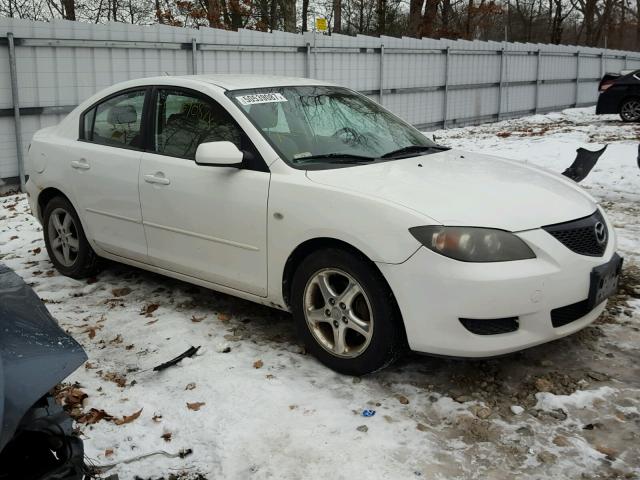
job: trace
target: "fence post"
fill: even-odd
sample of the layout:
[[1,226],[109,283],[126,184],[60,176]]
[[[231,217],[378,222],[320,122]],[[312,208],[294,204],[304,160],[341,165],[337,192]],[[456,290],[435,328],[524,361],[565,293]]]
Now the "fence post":
[[605,71],[605,54],[603,50],[600,55],[601,60],[600,63],[600,78],[602,79],[604,75]]
[[628,68],[628,55],[625,55],[624,60],[625,58],[625,70],[629,69]]
[[308,41],[306,44],[306,74],[307,78],[311,78],[311,45]]
[[25,176],[24,159],[22,145],[22,135],[20,111],[20,107],[18,87],[16,57],[15,50],[14,37],[12,32],[7,33],[9,60],[9,65],[11,81],[11,87],[14,116],[16,147],[21,192],[25,192]]
[[195,38],[192,38],[192,74],[195,75],[197,74],[197,42]]
[[574,107],[577,107],[579,102],[579,98],[580,76],[580,53],[579,49],[576,53],[576,78],[575,82],[576,86],[574,102]]
[[379,69],[379,102],[382,106],[383,102],[383,98],[384,76],[384,44],[381,44],[380,48]]
[[500,121],[502,110],[502,105],[503,83],[504,70],[505,54],[505,49],[503,46],[499,52],[500,54],[500,73],[499,82],[498,103],[497,116],[497,120]]
[[445,52],[445,70],[444,88],[443,103],[443,129],[447,127],[448,113],[448,102],[449,80],[449,76],[450,54],[450,46],[447,46]]
[[534,113],[537,114],[539,109],[539,91],[540,85],[541,55],[541,51],[539,48],[536,52],[536,81],[535,92],[534,109]]

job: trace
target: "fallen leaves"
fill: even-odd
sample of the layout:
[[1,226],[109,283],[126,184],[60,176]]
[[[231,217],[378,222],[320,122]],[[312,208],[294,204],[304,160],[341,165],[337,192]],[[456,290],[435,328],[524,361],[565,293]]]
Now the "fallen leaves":
[[128,295],[132,292],[131,288],[127,287],[123,287],[121,288],[113,288],[111,292],[114,297],[122,297]]
[[166,442],[170,442],[172,438],[172,433],[170,432],[166,432],[162,434],[161,437]]
[[151,303],[153,304],[148,304],[144,307],[142,309],[140,313],[140,315],[144,315],[148,317],[152,316],[152,313],[156,311],[159,307],[159,304]]
[[83,403],[84,399],[88,398],[87,394],[75,385],[71,385],[62,389],[57,392],[56,397],[60,403],[64,406],[71,408],[81,407]]
[[83,331],[80,333],[87,333],[89,337],[89,339],[91,339],[95,338],[96,334],[97,331],[103,328],[102,325],[96,325],[94,326],[89,326]]
[[41,248],[39,247],[36,248],[32,250],[33,255],[37,255],[37,254],[41,253]]
[[114,372],[108,372],[101,374],[102,378],[108,381],[110,381],[117,384],[118,386],[122,388],[126,386],[126,377],[118,373]]
[[116,419],[112,421],[117,425],[122,425],[130,423],[139,418],[143,410],[142,407],[141,409],[134,413],[128,416],[125,416],[120,419]]
[[229,321],[232,318],[230,314],[224,313],[218,313],[217,317],[219,321],[225,322]]
[[113,449],[109,448],[105,450],[104,455],[107,457],[109,457],[113,455],[114,451]]
[[264,364],[262,360],[258,360],[253,363],[253,368],[258,369],[262,368]]
[[97,423],[102,420],[106,420],[109,421],[113,419],[113,417],[103,410],[99,409],[91,408],[89,411],[81,415],[75,419],[78,423],[82,423],[87,425],[91,425]]
[[186,385],[185,390],[194,390],[196,387],[196,383],[192,382],[191,382]]
[[207,403],[204,402],[198,402],[188,403],[187,401],[187,408],[190,410],[197,411],[201,410],[199,409]]
[[406,405],[410,403],[409,400],[406,396],[403,395],[399,395],[396,397],[401,404]]
[[197,323],[202,322],[205,318],[206,320],[206,315],[200,316],[192,315],[191,320],[192,322]]

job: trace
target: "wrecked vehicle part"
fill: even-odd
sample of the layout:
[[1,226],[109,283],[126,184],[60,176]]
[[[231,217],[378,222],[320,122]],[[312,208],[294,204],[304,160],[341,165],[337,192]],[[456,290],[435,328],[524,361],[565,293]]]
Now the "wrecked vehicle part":
[[196,347],[192,346],[184,352],[178,356],[153,368],[153,371],[161,371],[174,365],[175,365],[185,358],[192,357],[197,353],[201,346]]
[[37,402],[35,406],[27,412],[16,433],[0,454],[0,479],[43,480],[81,480],[92,478],[89,468],[84,463],[84,449],[82,440],[73,434],[72,421],[61,406],[57,405],[52,396],[46,396]]
[[593,168],[601,156],[607,148],[606,144],[602,149],[595,151],[588,150],[581,147],[576,150],[577,154],[575,160],[562,174],[578,183],[585,179]]
[[16,273],[0,263],[0,377],[0,479],[72,479],[85,477],[82,442],[71,434],[71,421],[61,407],[55,405],[48,392],[85,362],[87,357],[81,346],[61,329],[34,291]]

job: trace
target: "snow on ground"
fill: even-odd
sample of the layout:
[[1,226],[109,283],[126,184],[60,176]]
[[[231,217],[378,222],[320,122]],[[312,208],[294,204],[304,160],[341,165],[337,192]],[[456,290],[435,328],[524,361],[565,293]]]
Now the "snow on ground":
[[[384,371],[362,378],[339,376],[309,357],[295,339],[289,315],[131,267],[111,264],[96,278],[81,282],[57,275],[47,257],[39,225],[29,214],[24,195],[0,197],[0,259],[31,284],[63,327],[85,346],[90,360],[67,380],[89,396],[74,410],[88,455],[96,465],[118,464],[106,473],[117,473],[121,478],[294,479],[302,478],[459,479],[478,478],[639,478],[640,472],[640,283],[639,256],[640,170],[636,164],[638,125],[622,125],[616,118],[595,116],[592,109],[573,110],[475,127],[432,132],[445,145],[504,156],[560,172],[570,164],[579,145],[594,149],[608,142],[610,146],[584,185],[605,207],[615,223],[626,265],[620,293],[597,323],[566,339],[498,359],[471,361],[412,356]],[[151,368],[178,355],[191,346],[202,346],[198,354],[160,373]],[[122,461],[158,451],[174,454],[191,449],[183,459],[157,455],[129,463]],[[119,418],[141,411],[140,416],[120,425],[105,418],[92,423],[104,413]],[[362,416],[364,408],[377,411],[373,417]],[[69,387],[59,395],[69,398]]]

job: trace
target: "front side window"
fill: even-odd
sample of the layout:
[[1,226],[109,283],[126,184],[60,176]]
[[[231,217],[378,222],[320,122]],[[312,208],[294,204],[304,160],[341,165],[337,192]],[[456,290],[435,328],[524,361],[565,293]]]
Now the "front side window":
[[224,108],[212,100],[178,90],[162,89],[157,93],[156,104],[156,117],[154,133],[154,148],[157,153],[190,159],[195,159],[195,153],[199,144],[207,142],[222,141],[230,141],[241,149],[241,128]]
[[276,149],[284,160],[294,166],[308,165],[315,163],[351,163],[380,161],[420,154],[429,150],[438,151],[438,147],[417,130],[366,97],[344,88],[324,86],[297,86],[233,91],[226,93],[249,118]]
[[86,140],[105,145],[141,148],[143,144],[141,131],[145,94],[145,89],[127,92],[109,99],[98,105],[84,115],[84,135]]

